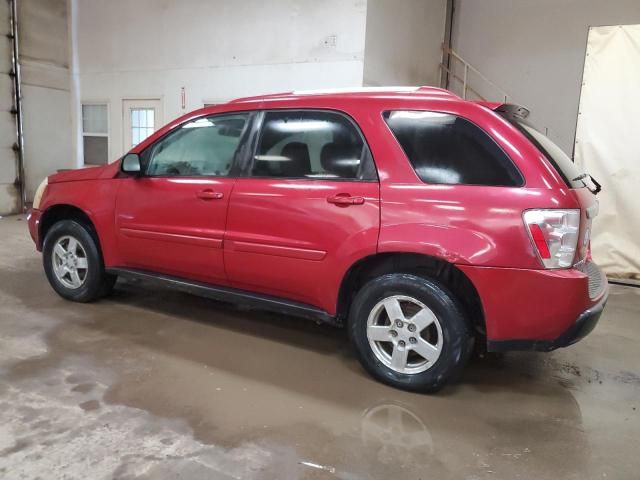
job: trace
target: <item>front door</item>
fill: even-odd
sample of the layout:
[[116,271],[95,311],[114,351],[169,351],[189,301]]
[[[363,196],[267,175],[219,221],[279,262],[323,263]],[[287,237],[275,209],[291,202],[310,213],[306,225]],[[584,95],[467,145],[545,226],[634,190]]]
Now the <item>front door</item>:
[[379,227],[379,185],[369,150],[358,129],[349,118],[336,112],[322,111],[285,111],[266,112],[249,178],[239,178],[232,193],[224,245],[225,265],[232,286],[294,300],[319,307],[333,314],[338,287],[345,272],[358,259],[375,253]]
[[119,246],[126,266],[217,284],[226,284],[222,246],[229,200],[236,179],[229,176],[234,159],[243,139],[243,133],[247,130],[248,114],[241,113],[210,116],[189,121],[148,147],[141,155],[144,174],[140,177],[125,178],[118,194],[116,212]]

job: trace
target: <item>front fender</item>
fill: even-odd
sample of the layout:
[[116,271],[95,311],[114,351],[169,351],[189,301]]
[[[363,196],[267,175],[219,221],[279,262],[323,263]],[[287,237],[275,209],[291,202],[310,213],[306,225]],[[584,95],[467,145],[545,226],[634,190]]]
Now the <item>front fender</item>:
[[117,179],[98,179],[81,181],[56,183],[49,184],[41,201],[40,208],[42,215],[41,225],[46,220],[46,216],[55,208],[65,206],[72,207],[82,211],[92,222],[98,235],[104,260],[106,266],[117,265],[119,259],[116,240],[114,218],[115,200],[119,183]]

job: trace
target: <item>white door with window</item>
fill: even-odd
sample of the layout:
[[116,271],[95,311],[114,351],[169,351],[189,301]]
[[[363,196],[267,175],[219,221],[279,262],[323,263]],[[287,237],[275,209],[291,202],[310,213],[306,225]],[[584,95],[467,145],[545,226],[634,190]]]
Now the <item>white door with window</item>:
[[147,99],[141,100],[129,99],[123,101],[123,119],[124,133],[123,131],[124,146],[123,151],[126,152],[136,145],[143,141],[162,125],[162,107],[160,99]]

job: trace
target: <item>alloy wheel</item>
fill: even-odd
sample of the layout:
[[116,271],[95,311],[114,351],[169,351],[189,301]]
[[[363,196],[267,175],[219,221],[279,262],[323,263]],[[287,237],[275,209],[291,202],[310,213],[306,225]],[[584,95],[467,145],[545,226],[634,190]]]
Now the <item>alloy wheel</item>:
[[73,289],[77,289],[81,287],[86,280],[88,271],[88,261],[86,252],[83,246],[75,237],[66,235],[59,238],[54,245],[52,255],[52,261],[53,271],[58,281],[68,288]]
[[403,374],[417,374],[427,370],[433,366],[441,354],[443,343],[443,335],[440,323],[434,312],[421,302],[413,297],[401,295],[394,295],[383,299],[374,306],[369,315],[367,323],[367,337],[371,348],[377,359],[390,369]]

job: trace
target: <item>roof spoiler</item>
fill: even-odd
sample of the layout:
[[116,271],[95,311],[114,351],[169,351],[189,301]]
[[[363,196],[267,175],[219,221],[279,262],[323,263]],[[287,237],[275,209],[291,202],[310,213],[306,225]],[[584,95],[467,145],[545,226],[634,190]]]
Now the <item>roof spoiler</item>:
[[530,110],[523,106],[512,104],[505,103],[496,108],[495,111],[518,117],[522,119],[526,119],[530,114]]

